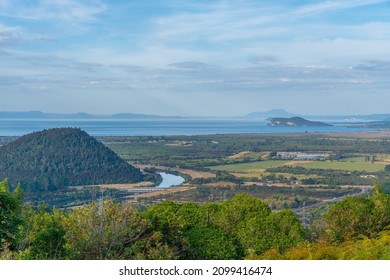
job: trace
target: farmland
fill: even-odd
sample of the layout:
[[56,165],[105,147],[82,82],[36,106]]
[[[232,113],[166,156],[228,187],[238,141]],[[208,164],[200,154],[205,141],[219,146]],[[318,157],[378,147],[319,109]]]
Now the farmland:
[[301,164],[301,166],[306,167],[304,168],[323,169],[336,170],[353,171],[372,172],[376,172],[383,171],[386,164],[382,163],[359,162],[349,161],[328,161],[324,162],[310,162]]
[[[350,135],[346,134],[294,134],[276,135],[258,134],[179,136],[137,137],[102,137],[100,140],[129,162],[141,167],[151,167],[160,170],[182,174],[186,179],[183,191],[164,194],[157,193],[136,198],[141,205],[151,205],[167,199],[179,202],[193,201],[199,204],[228,199],[239,193],[244,192],[264,200],[274,210],[286,208],[298,209],[304,205],[313,205],[348,195],[365,194],[375,180],[379,180],[386,190],[390,184],[390,173],[386,167],[390,162],[390,140],[381,133],[368,135],[366,132],[361,135],[355,133]],[[323,160],[312,160],[313,155],[319,157]],[[185,145],[177,143],[191,143]]]
[[277,160],[269,160],[265,161],[262,161],[246,163],[234,164],[215,166],[210,167],[211,170],[217,170],[231,172],[236,172],[249,173],[260,172],[268,168],[281,166],[287,164],[288,162],[289,161]]
[[234,164],[215,166],[210,167],[211,170],[217,170],[231,172],[254,173],[261,172],[269,168],[283,166],[301,166],[305,168],[321,169],[336,170],[353,171],[357,171],[376,172],[383,171],[386,164],[384,163],[379,163],[361,162],[348,159],[344,161],[309,161],[303,162],[279,160],[271,160],[246,163]]

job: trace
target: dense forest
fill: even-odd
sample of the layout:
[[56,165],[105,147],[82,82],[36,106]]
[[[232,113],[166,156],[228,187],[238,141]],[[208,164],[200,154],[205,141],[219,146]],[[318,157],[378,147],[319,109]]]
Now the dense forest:
[[376,182],[374,194],[369,197],[349,197],[333,205],[318,223],[309,228],[305,228],[290,209],[274,212],[263,202],[246,194],[239,194],[223,202],[198,205],[191,202],[181,204],[169,201],[163,202],[142,210],[137,209],[131,204],[119,204],[110,200],[95,202],[70,211],[49,210],[42,206],[35,208],[22,204],[23,192],[20,186],[10,193],[7,181],[0,182],[0,259],[7,259],[154,259],[390,259],[390,196],[384,193]]
[[75,128],[59,128],[41,131],[26,135],[0,147],[0,178],[7,178],[11,187],[15,187],[20,182],[25,192],[45,192],[63,189],[69,186],[101,184],[104,183],[122,183],[137,182],[142,180],[143,176],[140,170],[130,165],[111,150],[82,130]]

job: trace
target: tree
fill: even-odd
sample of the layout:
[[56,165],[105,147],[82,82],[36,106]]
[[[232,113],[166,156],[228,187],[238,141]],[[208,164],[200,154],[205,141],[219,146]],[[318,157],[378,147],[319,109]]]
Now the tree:
[[375,205],[370,199],[359,197],[348,197],[331,207],[328,212],[324,217],[327,224],[326,234],[329,240],[333,242],[341,242],[355,238],[360,235],[371,236],[374,232],[373,228],[375,221],[373,216]]
[[369,237],[373,237],[390,225],[390,195],[385,194],[381,189],[378,182],[374,182],[374,195],[368,198],[360,197],[349,197],[331,207],[328,212],[324,217],[327,226],[326,231],[326,236],[330,241],[338,243],[353,239],[361,235]]
[[377,228],[376,227],[377,232],[382,230],[386,227],[390,225],[390,195],[386,194],[381,188],[378,181],[374,181],[374,194],[371,198],[371,199],[375,205],[374,213],[373,213]]
[[198,206],[193,203],[188,203],[180,204],[170,201],[166,201],[153,206],[146,210],[144,214],[144,217],[151,221],[152,226],[150,230],[159,233],[163,236],[163,241],[174,250],[176,257],[181,258],[189,246],[189,240],[187,232],[196,226],[204,224],[202,214]]
[[64,216],[61,212],[57,211],[53,213],[48,212],[42,204],[36,211],[30,207],[25,207],[23,211],[24,223],[20,228],[21,239],[18,245],[18,251],[16,257],[20,259],[39,259],[43,260],[56,259],[63,259],[66,257],[65,238],[65,230],[62,223]]
[[225,231],[235,235],[238,231],[241,226],[248,220],[255,216],[264,219],[271,213],[271,209],[263,202],[259,199],[251,197],[247,194],[243,193],[235,196],[230,200],[225,201],[221,203],[220,208],[218,212],[216,212],[216,217],[212,218],[214,224],[218,226]]
[[299,220],[291,210],[281,210],[283,211],[273,213],[263,218],[258,216],[254,216],[246,221],[246,223],[241,226],[238,235],[241,242],[247,250],[247,255],[249,256],[255,254],[261,254],[270,249],[276,249],[278,252],[283,253],[288,249],[304,240],[305,231]]
[[288,249],[303,241],[305,235],[305,231],[301,223],[294,213],[290,210],[281,210],[283,211],[271,213],[267,219],[268,223],[267,223],[270,228],[270,236],[267,237],[272,240],[271,247],[276,248],[280,251],[278,252],[284,253]]
[[196,226],[189,230],[185,235],[188,240],[188,247],[183,255],[184,259],[216,260],[241,259],[243,255],[243,251],[240,245],[236,241],[233,237],[226,232],[220,229],[214,227]]
[[21,217],[22,201],[22,194],[19,190],[11,194],[8,187],[8,182],[9,181],[5,180],[0,183],[0,251],[6,248],[12,248],[16,244],[18,237],[18,228],[22,221]]
[[70,214],[64,218],[64,227],[66,231],[67,248],[72,259],[86,259],[90,260],[97,259],[122,259],[125,255],[129,258],[129,252],[125,250],[138,242],[149,227],[148,221],[141,217],[140,213],[130,205],[122,205],[108,200],[101,203],[94,202],[81,208],[76,209]]

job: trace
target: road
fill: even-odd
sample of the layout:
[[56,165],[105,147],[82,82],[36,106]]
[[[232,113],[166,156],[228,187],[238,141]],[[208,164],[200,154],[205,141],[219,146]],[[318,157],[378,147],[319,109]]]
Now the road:
[[369,190],[373,189],[373,186],[344,186],[347,187],[360,188],[361,190],[359,193],[351,194],[333,198],[333,199],[324,200],[317,203],[312,204],[298,208],[292,209],[295,213],[299,213],[300,212],[305,211],[308,209],[314,208],[321,205],[325,203],[332,203],[340,201],[344,199],[345,197],[350,196],[352,197],[359,196],[366,194]]

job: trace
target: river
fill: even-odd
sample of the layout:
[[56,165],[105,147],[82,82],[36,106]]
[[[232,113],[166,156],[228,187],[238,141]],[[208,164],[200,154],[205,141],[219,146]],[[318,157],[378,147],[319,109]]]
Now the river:
[[163,172],[159,172],[162,178],[162,182],[156,187],[159,188],[167,188],[178,185],[182,184],[185,180],[186,179],[181,176],[175,175],[169,173]]

